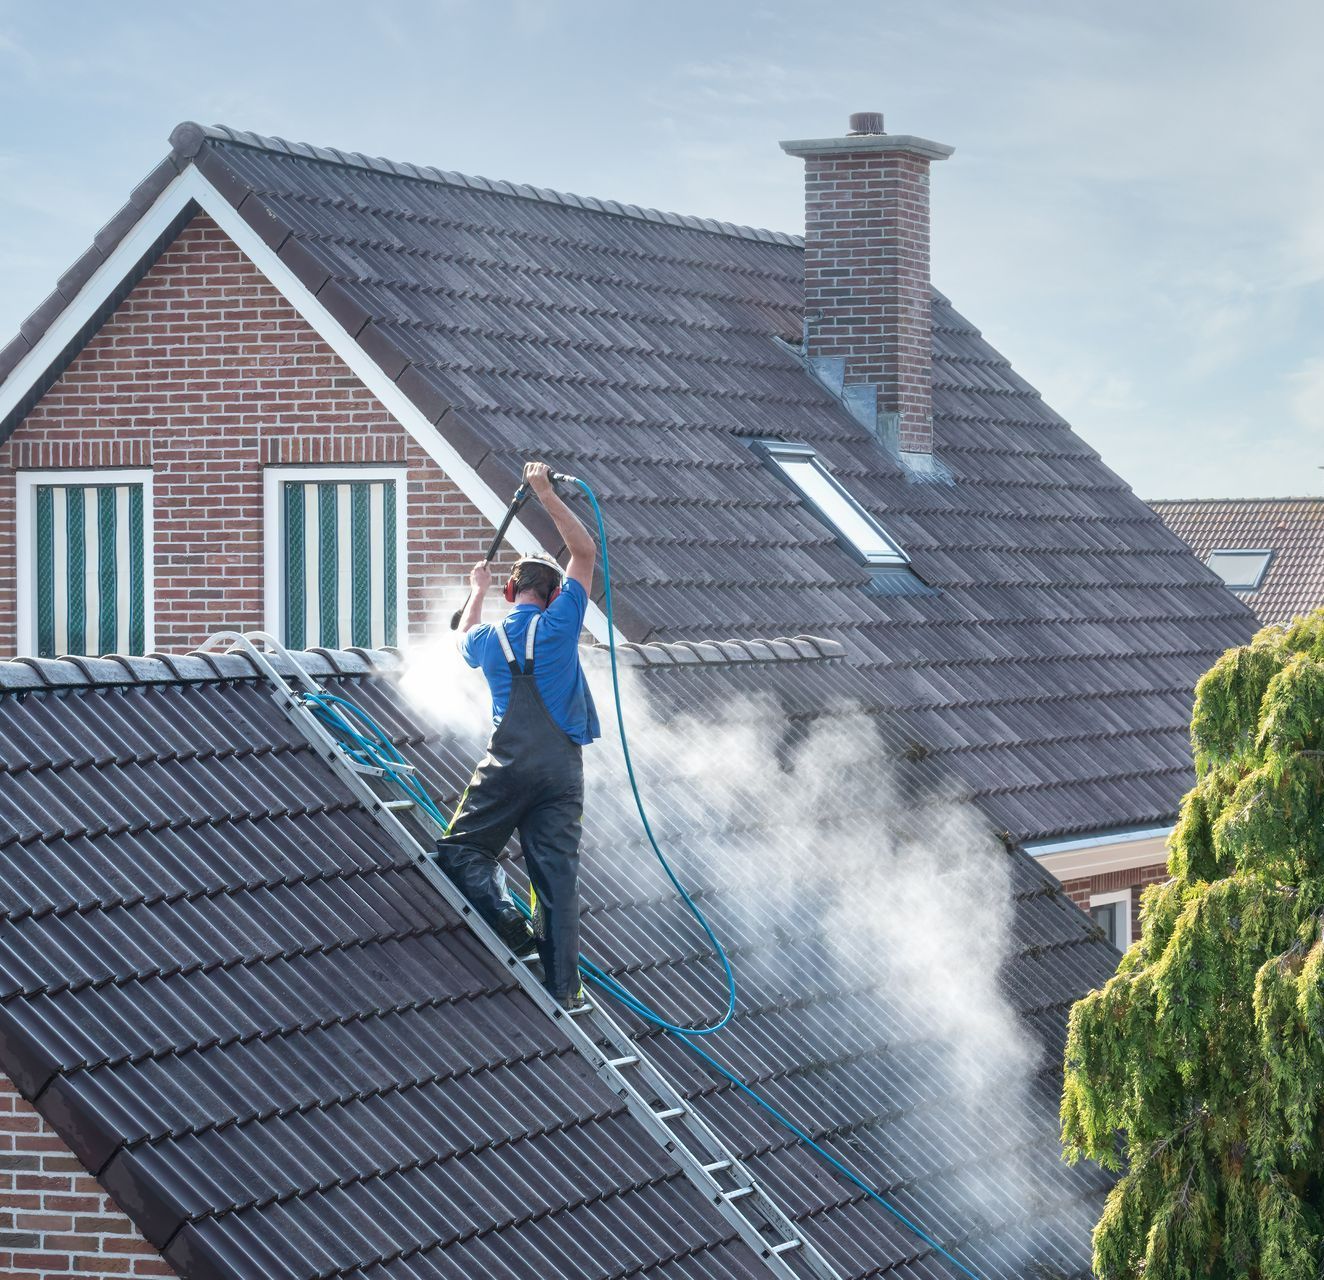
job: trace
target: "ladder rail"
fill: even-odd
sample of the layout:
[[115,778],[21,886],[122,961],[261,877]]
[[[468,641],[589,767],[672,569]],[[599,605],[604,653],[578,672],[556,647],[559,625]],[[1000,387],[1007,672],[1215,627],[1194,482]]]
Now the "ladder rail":
[[[691,1182],[780,1280],[802,1280],[805,1271],[792,1268],[793,1258],[818,1280],[842,1280],[841,1276],[693,1107],[624,1027],[595,998],[585,1018],[570,1017],[531,970],[530,964],[516,957],[458,889],[402,820],[404,812],[429,835],[444,835],[444,828],[420,806],[400,811],[372,789],[370,779],[386,783],[381,771],[356,765],[300,695],[325,692],[280,641],[268,633],[225,631],[213,635],[196,651],[202,654],[240,652],[272,687],[270,694],[285,714],[354,795],[385,834],[404,853],[545,1015],[550,1019],[651,1138],[671,1157]],[[696,1154],[679,1136],[683,1129],[702,1150]],[[729,1176],[732,1185],[723,1186],[717,1175]]]

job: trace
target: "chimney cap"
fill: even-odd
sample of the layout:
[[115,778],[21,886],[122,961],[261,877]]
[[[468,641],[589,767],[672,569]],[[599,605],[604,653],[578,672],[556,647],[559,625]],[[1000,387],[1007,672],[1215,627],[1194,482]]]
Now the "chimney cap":
[[881,135],[885,133],[883,112],[857,112],[851,114],[849,118],[849,134],[854,136],[869,135]]
[[953,147],[916,136],[879,133],[864,133],[831,138],[789,140],[779,143],[782,150],[790,155],[803,158],[838,153],[902,152],[930,161],[946,159],[954,152]]

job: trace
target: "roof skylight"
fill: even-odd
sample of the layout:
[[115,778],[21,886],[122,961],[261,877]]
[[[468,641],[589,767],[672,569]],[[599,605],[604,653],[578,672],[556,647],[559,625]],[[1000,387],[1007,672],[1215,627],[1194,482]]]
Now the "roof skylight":
[[811,447],[801,444],[772,440],[759,441],[760,449],[770,463],[799,494],[807,507],[834,532],[841,542],[868,565],[904,565],[909,563],[906,554],[878,523],[828,470]]
[[1231,590],[1257,590],[1261,584],[1273,555],[1272,549],[1214,549],[1206,559],[1206,565],[1220,576]]

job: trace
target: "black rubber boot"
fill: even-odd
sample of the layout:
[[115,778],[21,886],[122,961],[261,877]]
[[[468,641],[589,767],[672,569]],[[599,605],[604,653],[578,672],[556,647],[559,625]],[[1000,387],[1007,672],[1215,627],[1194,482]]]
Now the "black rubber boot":
[[537,954],[537,944],[531,929],[522,916],[517,914],[502,917],[496,930],[503,941],[520,959],[526,959]]

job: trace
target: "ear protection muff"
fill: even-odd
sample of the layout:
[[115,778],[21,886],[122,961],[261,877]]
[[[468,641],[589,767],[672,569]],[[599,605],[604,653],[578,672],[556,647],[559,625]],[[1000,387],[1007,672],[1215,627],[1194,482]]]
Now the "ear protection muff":
[[558,575],[557,584],[549,594],[546,604],[549,606],[561,592],[564,580],[559,565],[549,557],[539,556],[525,556],[517,561],[504,587],[503,596],[508,603],[514,603],[519,591],[523,589],[519,582],[521,567],[527,564],[537,564],[554,569]]

